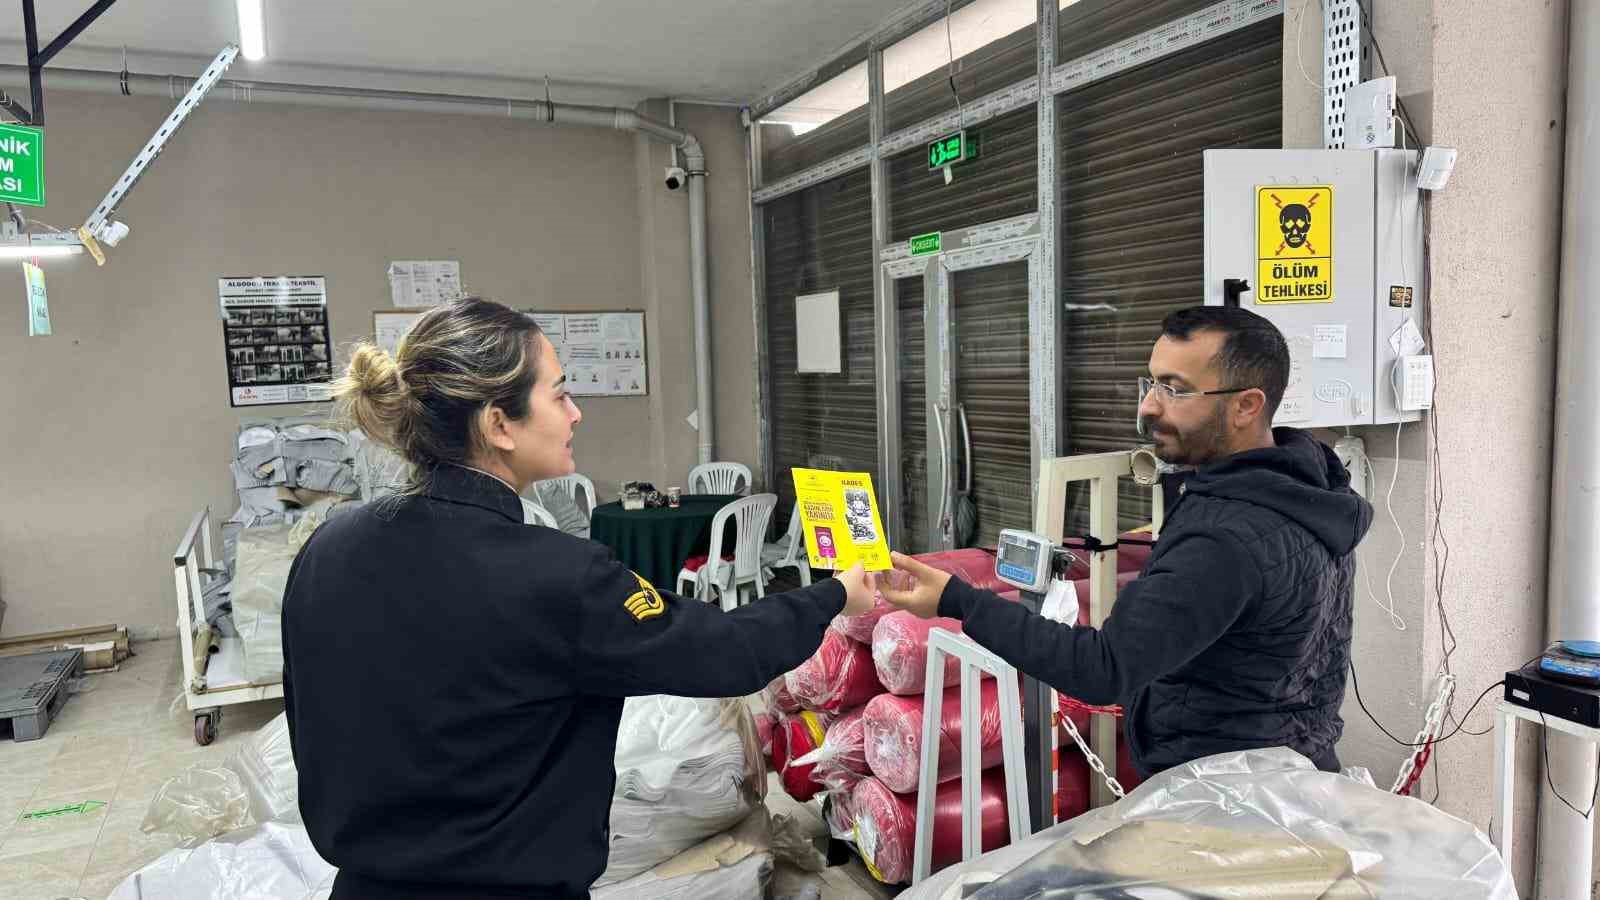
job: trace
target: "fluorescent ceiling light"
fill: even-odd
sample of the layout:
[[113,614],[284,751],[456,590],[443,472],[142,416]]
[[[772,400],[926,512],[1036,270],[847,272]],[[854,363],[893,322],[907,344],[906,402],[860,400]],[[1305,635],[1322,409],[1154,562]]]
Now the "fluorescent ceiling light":
[[237,0],[238,29],[241,52],[245,59],[258,62],[266,56],[266,47],[263,0]]
[[58,257],[81,254],[85,251],[82,244],[0,244],[0,259],[27,259],[39,257]]

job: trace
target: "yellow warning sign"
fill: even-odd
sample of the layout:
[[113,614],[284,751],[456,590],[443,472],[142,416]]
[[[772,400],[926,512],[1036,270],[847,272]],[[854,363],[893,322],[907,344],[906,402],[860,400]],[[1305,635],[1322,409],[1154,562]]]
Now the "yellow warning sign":
[[1331,186],[1276,186],[1257,187],[1257,219],[1258,269],[1255,302],[1260,305],[1332,302],[1333,249],[1332,245],[1333,193]]

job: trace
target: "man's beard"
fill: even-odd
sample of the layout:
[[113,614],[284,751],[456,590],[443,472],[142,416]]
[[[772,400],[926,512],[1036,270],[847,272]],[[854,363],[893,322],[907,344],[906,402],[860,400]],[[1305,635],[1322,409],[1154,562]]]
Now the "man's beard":
[[1219,403],[1207,421],[1187,431],[1178,431],[1160,420],[1147,420],[1146,429],[1155,440],[1154,451],[1159,459],[1171,465],[1184,466],[1200,466],[1226,455],[1226,444],[1223,407]]

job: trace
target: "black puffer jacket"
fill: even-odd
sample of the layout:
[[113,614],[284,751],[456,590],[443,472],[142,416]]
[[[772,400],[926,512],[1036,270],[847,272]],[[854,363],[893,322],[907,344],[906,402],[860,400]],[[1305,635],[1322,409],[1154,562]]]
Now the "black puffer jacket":
[[1189,474],[1169,505],[1164,528],[1141,577],[1124,588],[1102,629],[1059,625],[953,578],[941,599],[939,614],[962,618],[965,633],[1021,669],[1069,695],[1091,703],[1120,703],[1127,707],[1126,730],[1134,763],[1146,775],[1210,754],[1286,744],[1328,771],[1339,767],[1334,747],[1342,732],[1341,706],[1350,649],[1355,548],[1371,525],[1372,507],[1349,489],[1347,475],[1332,451],[1302,431],[1275,429],[1276,447],[1242,453]]

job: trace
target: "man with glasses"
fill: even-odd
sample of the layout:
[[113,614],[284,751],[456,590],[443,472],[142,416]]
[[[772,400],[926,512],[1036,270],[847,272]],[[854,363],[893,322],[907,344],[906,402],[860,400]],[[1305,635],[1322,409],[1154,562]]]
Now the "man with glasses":
[[1101,629],[1059,624],[897,553],[894,575],[876,579],[886,601],[920,615],[959,617],[966,634],[1022,670],[1071,696],[1096,704],[1122,703],[1132,761],[1145,776],[1213,753],[1286,745],[1327,771],[1340,768],[1334,747],[1342,732],[1341,706],[1350,651],[1355,549],[1371,523],[1372,507],[1350,489],[1347,474],[1332,451],[1304,431],[1271,426],[1289,378],[1290,361],[1286,340],[1268,320],[1234,307],[1194,307],[1167,316],[1141,385],[1138,415],[1160,458],[1185,470],[1167,476],[1168,509],[1161,535],[1139,579],[1125,587]]

